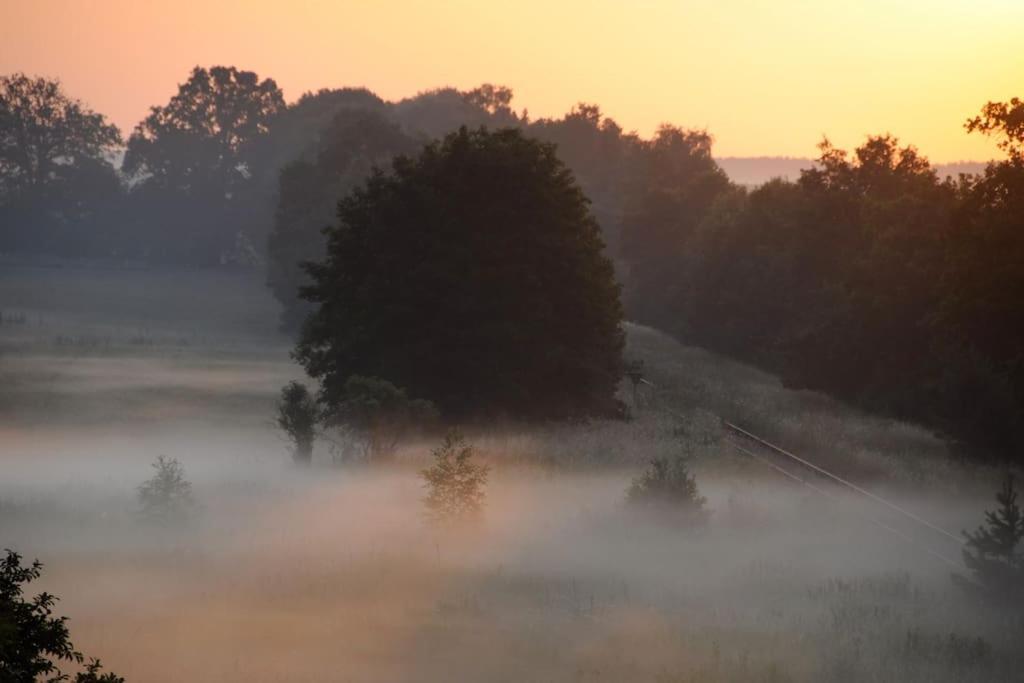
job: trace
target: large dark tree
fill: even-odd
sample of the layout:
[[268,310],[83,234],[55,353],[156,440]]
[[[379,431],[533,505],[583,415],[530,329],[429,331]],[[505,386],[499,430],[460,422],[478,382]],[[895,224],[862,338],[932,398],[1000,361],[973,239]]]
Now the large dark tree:
[[110,159],[122,141],[118,129],[80,102],[66,95],[58,82],[15,74],[0,78],[0,221],[5,227],[0,236],[0,249],[16,251],[42,251],[71,254],[99,250],[106,246],[95,232],[102,227],[101,216],[120,192],[120,183]]
[[378,171],[338,205],[339,224],[329,230],[326,261],[308,267],[313,284],[304,289],[304,296],[319,307],[306,323],[295,355],[311,375],[322,380],[322,399],[330,406],[343,402],[345,381],[353,375],[381,377],[435,402],[449,416],[505,414],[532,417],[560,417],[611,412],[615,407],[614,393],[620,376],[623,341],[619,292],[588,202],[552,146],[523,136],[517,129],[470,131],[464,128],[425,148],[417,157],[397,157],[390,175]]
[[159,224],[153,247],[158,256],[192,260],[217,260],[233,249],[248,225],[259,221],[258,211],[265,207],[250,197],[254,172],[248,165],[247,153],[268,131],[271,120],[285,107],[282,92],[272,79],[260,80],[255,73],[219,66],[208,69],[197,67],[165,106],[154,107],[129,138],[123,169],[143,179],[136,193],[140,216],[138,221],[140,231],[150,224]]

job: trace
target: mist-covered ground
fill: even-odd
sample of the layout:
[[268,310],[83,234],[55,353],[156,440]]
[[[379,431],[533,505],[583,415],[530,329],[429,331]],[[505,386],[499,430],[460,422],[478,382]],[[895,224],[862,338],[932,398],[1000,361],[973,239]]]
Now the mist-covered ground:
[[[289,341],[276,332],[277,309],[256,274],[243,271],[139,271],[2,266],[0,280],[0,545],[45,561],[44,578],[34,587],[56,592],[77,646],[131,681],[1021,681],[1024,633],[1021,619],[963,596],[951,583],[952,568],[926,549],[957,562],[958,544],[852,497],[825,498],[734,451],[725,440],[718,418],[731,420],[857,481],[956,534],[979,523],[999,473],[961,464],[939,439],[909,425],[866,417],[821,395],[785,390],[773,377],[678,343],[648,329],[630,327],[628,357],[643,360],[652,385],[622,392],[637,418],[569,425],[470,425],[465,432],[492,468],[484,522],[476,528],[442,532],[424,522],[418,473],[434,443],[424,438],[406,444],[388,466],[335,465],[327,444],[319,443],[314,468],[297,470],[271,420],[277,390],[302,374],[288,359]],[[688,451],[712,515],[706,526],[694,529],[627,509],[623,492],[651,458]],[[135,492],[159,454],[180,460],[192,484],[198,508],[183,524],[157,524],[140,516]],[[869,520],[881,521],[914,540],[887,532]]]

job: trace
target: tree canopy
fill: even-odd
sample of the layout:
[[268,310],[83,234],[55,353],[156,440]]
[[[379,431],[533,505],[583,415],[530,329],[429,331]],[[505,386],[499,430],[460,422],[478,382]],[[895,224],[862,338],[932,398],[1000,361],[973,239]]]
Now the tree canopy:
[[153,183],[189,194],[204,191],[209,186],[226,193],[246,179],[243,151],[254,140],[267,132],[270,119],[285,107],[282,92],[271,78],[260,81],[255,73],[230,67],[216,66],[209,69],[197,67],[166,105],[153,107],[150,113],[136,128],[129,140],[125,160],[125,170],[129,173],[143,172]]
[[252,172],[247,163],[247,154],[256,141],[267,134],[271,120],[286,107],[281,90],[272,79],[260,80],[255,73],[217,65],[209,69],[196,67],[166,105],[154,107],[129,138],[124,163],[124,171],[139,178],[140,187],[132,194],[136,201],[133,211],[137,230],[155,233],[149,244],[166,260],[210,262],[224,259],[240,239],[247,239],[246,225],[258,222],[265,205],[247,194],[253,189]]
[[338,224],[328,230],[326,259],[307,268],[312,282],[302,295],[318,307],[305,324],[295,355],[311,375],[322,380],[322,398],[329,406],[343,403],[345,380],[354,375],[380,377],[434,402],[447,415],[512,415],[532,417],[560,417],[611,412],[616,408],[614,393],[621,373],[623,340],[619,290],[596,223],[570,171],[558,160],[554,146],[530,139],[515,129],[471,131],[463,128],[412,157],[397,157],[389,174],[379,171],[338,204]]
[[0,78],[0,221],[6,226],[0,237],[0,249],[15,251],[41,251],[53,253],[72,253],[81,245],[83,233],[104,231],[103,218],[110,218],[110,214],[102,215],[121,189],[111,160],[121,141],[119,130],[81,102],[66,95],[59,82],[18,73]]
[[[727,187],[708,205],[706,188],[696,192],[705,206],[694,212],[670,203],[647,202],[640,253],[661,264],[661,286],[650,288],[642,303],[630,298],[628,311],[640,321],[665,329],[685,340],[753,362],[778,374],[790,385],[824,391],[882,414],[920,421],[980,453],[1019,459],[1024,425],[1024,369],[1021,346],[1024,245],[1024,161],[1012,152],[1014,108],[989,105],[967,127],[1004,137],[1010,159],[990,164],[983,175],[942,180],[922,154],[888,135],[870,137],[850,155],[824,141],[816,167],[804,171],[796,182],[777,180],[750,191]],[[633,294],[642,290],[651,262],[626,249]],[[651,230],[659,224],[678,227],[660,233]],[[675,194],[686,186],[672,181]]]

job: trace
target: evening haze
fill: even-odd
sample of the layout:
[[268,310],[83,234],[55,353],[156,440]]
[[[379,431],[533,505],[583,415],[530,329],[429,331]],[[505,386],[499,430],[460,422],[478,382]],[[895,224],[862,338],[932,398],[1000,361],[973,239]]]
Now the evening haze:
[[812,156],[823,134],[845,149],[858,145],[867,134],[889,132],[916,146],[934,162],[1001,157],[990,139],[965,134],[961,125],[984,101],[1011,97],[1024,69],[1020,40],[1024,19],[1024,3],[1009,0],[828,3],[782,0],[773,2],[589,1],[496,3],[358,2],[52,2],[4,2],[0,20],[8,28],[0,52],[0,70],[60,78],[68,92],[108,115],[127,135],[152,104],[166,101],[195,65],[231,64],[276,79],[290,102],[306,91],[323,87],[364,86],[392,101],[447,84],[464,90],[489,81],[513,88],[516,109],[527,108],[532,118],[562,115],[578,102],[594,102],[624,127],[648,135],[662,122],[705,128],[714,135],[716,156]]
[[1024,683],[1024,117],[1024,0],[0,0],[0,679],[0,683],[437,683],[537,681],[556,683]]

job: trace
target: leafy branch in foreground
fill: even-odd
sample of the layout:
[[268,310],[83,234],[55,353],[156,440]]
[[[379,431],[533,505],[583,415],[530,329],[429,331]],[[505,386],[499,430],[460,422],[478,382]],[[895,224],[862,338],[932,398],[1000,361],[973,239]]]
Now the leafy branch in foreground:
[[45,592],[41,593],[30,599],[24,598],[24,586],[41,576],[42,564],[37,560],[27,566],[22,566],[20,554],[6,549],[6,557],[0,561],[0,681],[15,683],[56,683],[70,680],[76,683],[124,683],[124,679],[112,673],[102,673],[100,661],[92,658],[73,679],[58,667],[58,661],[81,666],[85,661],[83,654],[75,649],[71,641],[66,618],[52,615],[57,597]]

